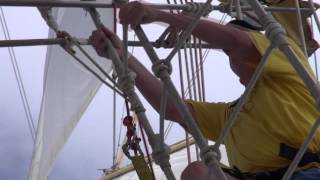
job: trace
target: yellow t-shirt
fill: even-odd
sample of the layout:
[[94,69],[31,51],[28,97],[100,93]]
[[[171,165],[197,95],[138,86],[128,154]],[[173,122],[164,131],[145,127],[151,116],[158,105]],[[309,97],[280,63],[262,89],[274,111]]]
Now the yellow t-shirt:
[[[230,167],[235,166],[244,172],[251,172],[265,170],[275,170],[289,165],[290,161],[279,156],[280,143],[284,143],[298,149],[305,139],[315,121],[320,115],[315,106],[315,102],[308,90],[289,62],[285,55],[278,49],[274,49],[266,65],[262,74],[243,108],[239,114],[235,123],[225,141]],[[236,102],[226,103],[206,103],[189,101],[193,108],[200,128],[205,137],[214,140],[217,138],[230,116]],[[269,45],[269,41],[262,34],[255,32],[249,32],[249,36],[259,52],[263,55]],[[288,39],[291,46],[303,65],[313,77],[312,70],[307,60],[297,45],[290,39]],[[308,149],[313,152],[320,151],[320,132],[319,130]]]

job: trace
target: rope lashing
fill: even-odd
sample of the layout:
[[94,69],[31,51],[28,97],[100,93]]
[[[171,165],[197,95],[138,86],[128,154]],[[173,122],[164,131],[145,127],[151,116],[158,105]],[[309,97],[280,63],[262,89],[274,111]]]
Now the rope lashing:
[[221,2],[218,6],[218,10],[222,13],[224,13],[231,14],[231,13],[233,9],[232,0],[231,1],[225,2]]
[[132,71],[128,71],[128,73],[127,74],[123,74],[119,75],[118,80],[118,85],[122,90],[126,90],[127,93],[134,89],[135,81],[136,74]]
[[[188,2],[187,4],[186,2],[187,8],[182,11],[182,14],[189,15],[189,16],[193,16],[195,15],[204,9],[205,5],[205,3],[192,2]],[[207,11],[203,14],[203,17],[207,17],[212,10],[212,7],[209,8],[205,10]]]
[[53,19],[52,12],[52,8],[48,7],[42,7],[37,9],[39,10],[39,11],[41,15],[46,22],[49,27],[54,31],[56,32],[60,31],[59,26],[54,18]]
[[286,32],[279,23],[278,23],[271,17],[273,16],[269,14],[265,16],[264,16],[262,21],[264,21],[266,25],[265,26],[266,31],[265,36],[269,39],[270,39],[273,44],[275,47],[283,45],[289,45],[287,44],[289,43],[282,38],[278,38],[284,35],[286,35]]
[[221,160],[221,151],[220,153],[219,149],[215,149],[214,146],[207,146],[207,147],[202,149],[200,153],[201,158],[206,164],[212,161],[213,156],[214,157],[219,161]]
[[64,31],[57,31],[56,34],[57,38],[62,38],[68,40],[64,42],[66,43],[61,44],[61,47],[66,50],[72,53],[73,54],[77,53],[75,52],[77,51],[73,50],[72,46],[73,46],[71,39],[71,35],[68,32]]
[[151,139],[150,143],[152,143],[154,147],[154,152],[153,150],[152,156],[156,164],[162,164],[162,165],[167,167],[171,167],[170,162],[169,164],[170,156],[170,150],[169,146],[161,142],[161,138],[159,134],[157,134],[152,137],[150,137]]
[[162,71],[167,71],[169,76],[172,72],[172,67],[171,63],[167,61],[161,60],[162,61],[158,61],[152,65],[152,70],[157,77],[160,77]]
[[[168,48],[173,47],[173,46],[178,39],[181,34],[182,30],[169,26],[160,36],[156,42],[156,47],[164,47]],[[187,3],[187,8],[186,8],[180,13],[189,16],[194,16],[204,9],[205,5],[205,3]],[[203,14],[203,17],[207,17],[212,10],[212,8],[208,8],[207,10],[206,8],[206,13]]]
[[[126,74],[119,75],[118,80],[118,84],[121,90],[122,89],[128,97],[133,93],[134,93],[135,79],[136,75],[133,71],[129,70],[128,69],[128,73]],[[146,111],[144,107],[143,106],[139,101],[139,99],[132,99],[130,100],[131,104],[131,109],[137,113],[141,112],[145,112]]]

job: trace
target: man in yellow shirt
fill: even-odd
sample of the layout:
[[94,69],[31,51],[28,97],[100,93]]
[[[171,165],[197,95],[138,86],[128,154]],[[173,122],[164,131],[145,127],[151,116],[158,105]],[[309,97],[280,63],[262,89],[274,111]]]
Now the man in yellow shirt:
[[[238,173],[227,175],[229,179],[244,179],[249,172],[250,178],[261,179],[279,179],[283,174],[283,170],[287,168],[297,150],[301,145],[319,114],[315,107],[315,103],[309,92],[284,55],[276,48],[272,53],[267,64],[248,101],[238,116],[237,120],[225,141],[228,156],[231,167],[235,167]],[[239,22],[225,26],[207,21],[201,20],[192,33],[215,48],[220,48],[229,56],[231,69],[239,78],[241,83],[246,86],[270,43],[260,32],[248,30],[247,24]],[[187,101],[187,105],[205,137],[214,141],[222,130],[236,102],[224,103],[207,103]],[[158,21],[164,22],[181,29],[185,29],[193,18],[188,16],[166,13],[141,4],[137,2],[132,2],[120,9],[120,22],[131,26]],[[161,82],[148,71],[135,57],[131,56],[128,61],[129,68],[137,74],[136,83],[139,90],[155,109],[159,111],[161,91]],[[105,38],[109,38],[118,50],[121,57],[121,42],[117,36],[102,26],[101,28],[94,32],[90,38],[99,55],[106,57],[105,52],[106,47]],[[293,179],[320,179],[319,158],[304,158],[299,167],[307,170],[296,174]],[[181,179],[200,179],[205,176],[207,169],[202,162],[194,162],[188,166],[182,174]],[[182,127],[186,127],[173,103],[168,98],[166,113],[166,119],[179,123]],[[312,74],[312,71],[307,59],[295,43],[289,38],[290,44],[306,69]],[[308,155],[318,157],[316,153],[320,151],[320,136],[319,131],[309,147]]]

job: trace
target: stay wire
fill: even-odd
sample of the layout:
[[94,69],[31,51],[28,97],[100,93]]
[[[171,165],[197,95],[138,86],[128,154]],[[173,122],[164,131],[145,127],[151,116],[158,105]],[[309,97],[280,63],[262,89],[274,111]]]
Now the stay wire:
[[107,79],[113,83],[114,84],[112,85],[117,87],[117,84],[113,78],[111,78],[109,74],[94,60],[81,46],[79,42],[72,38],[71,37],[71,42],[81,51],[94,66],[104,75]]
[[69,50],[65,48],[66,52],[71,56],[87,70],[94,76],[98,79],[104,84],[111,89],[118,93],[121,97],[125,98],[124,94],[118,90],[113,88],[113,86],[111,85],[101,77],[100,76],[100,75],[91,68],[72,52]]
[[151,171],[152,175],[154,180],[156,180],[154,172],[153,166],[150,155],[146,140],[145,134],[143,128],[143,124],[138,117],[138,121],[140,125],[139,125],[143,141],[144,147],[145,145],[145,149],[147,156],[148,161]]
[[[17,83],[19,91],[25,113],[27,120],[28,127],[31,134],[31,137],[34,144],[35,142],[35,136],[36,132],[34,123],[32,115],[29,101],[27,97],[24,85],[20,71],[20,69],[17,61],[16,54],[13,47],[8,47],[9,54],[11,62],[15,76]],[[1,15],[0,19],[2,28],[4,30],[3,34],[4,34],[6,40],[10,40],[11,39],[6,20],[4,12],[2,7],[0,7]]]
[[[316,79],[319,80],[318,67],[317,57],[317,53],[315,51],[314,56],[314,61],[315,67]],[[311,27],[313,35],[314,37],[314,30],[313,32],[314,26],[314,22],[312,18],[311,19]]]
[[[120,153],[119,152],[119,149],[121,145],[120,146],[120,142],[122,131],[122,125],[123,127],[122,123],[118,123],[120,124],[118,137],[118,141],[116,154]],[[125,118],[124,117],[125,107],[125,103],[123,103],[122,112],[121,119]]]

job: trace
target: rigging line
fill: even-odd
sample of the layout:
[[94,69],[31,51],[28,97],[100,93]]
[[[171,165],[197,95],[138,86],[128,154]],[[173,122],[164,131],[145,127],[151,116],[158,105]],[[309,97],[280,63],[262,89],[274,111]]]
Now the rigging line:
[[[115,166],[116,156],[116,109],[117,111],[116,104],[117,104],[116,100],[117,100],[116,96],[116,92],[114,90],[113,93],[113,166]],[[115,80],[116,77],[117,76],[113,76]],[[115,86],[114,84],[114,88],[116,88]]]
[[[99,76],[97,72],[96,72],[81,60],[77,57],[82,63],[79,63],[82,65],[89,71],[94,74],[95,78],[96,77],[103,82],[103,83],[116,92],[121,96],[124,98],[126,98],[123,93],[119,90],[113,87],[118,85],[116,83],[100,65],[96,63],[93,59],[81,46],[76,40],[72,39],[70,42],[74,44],[90,61],[91,62],[103,73],[103,75],[109,79],[113,84],[113,86],[112,85],[111,85],[100,76]],[[73,54],[72,52],[68,52],[70,55],[70,53]],[[76,57],[75,55],[72,57]],[[64,50],[68,51],[67,49]]]
[[[203,65],[208,56],[208,55],[210,51],[209,49],[206,49],[204,53],[203,58],[201,58],[200,68],[201,66],[202,68],[203,69]],[[225,20],[227,16],[227,15],[225,12],[219,22],[219,24],[222,24]],[[189,93],[188,89],[185,89],[185,93]],[[203,90],[205,94],[204,88],[203,86]],[[201,57],[202,55],[202,50],[201,52]],[[204,77],[204,74],[201,75]],[[204,83],[204,79],[203,77],[203,81]],[[201,71],[204,72],[203,70]],[[205,102],[205,99],[204,100]]]
[[69,51],[71,50],[65,49],[67,53],[71,56],[79,63],[94,76],[98,79],[104,84],[108,87],[117,92],[121,97],[126,98],[123,93],[118,90],[113,88],[112,85],[111,85],[101,77],[92,69],[86,64],[78,57],[74,54],[72,54],[74,53]]
[[224,23],[228,16],[229,15],[225,13],[224,15],[219,22],[219,24],[220,24]]
[[[101,77],[92,69],[77,57],[69,50],[65,48],[62,48],[65,50],[73,57],[84,67],[96,77],[104,84],[113,90],[115,90],[118,94],[124,98],[126,97],[119,91],[120,90],[115,89],[106,81]],[[79,42],[75,39],[71,37],[70,40],[70,42],[78,47],[78,48],[90,61],[92,63],[114,84],[117,85],[109,75],[103,69],[100,65],[96,63],[93,59],[81,46]],[[53,19],[51,13],[50,15],[48,11],[42,11],[40,10],[41,13],[45,13],[49,18],[50,19],[45,19],[47,22],[50,28],[55,27],[53,30],[57,32],[58,30],[58,28],[55,20]]]
[[315,67],[316,75],[316,79],[319,80],[318,67],[317,57],[317,53],[314,53],[314,57]]
[[[203,64],[209,53],[210,52],[209,49],[206,49],[204,54],[203,58],[200,59],[203,59],[201,63],[200,62],[200,67],[204,65]],[[225,12],[219,22],[219,24],[220,24],[224,23],[225,19],[226,21],[227,15]],[[185,93],[189,93],[187,88],[185,91]],[[204,77],[203,70],[202,72],[202,76]],[[202,56],[202,52],[201,50],[201,54]],[[204,83],[204,80],[203,81]],[[204,92],[204,89],[203,90]]]
[[[197,52],[198,47],[196,46],[197,42],[197,38],[198,39],[196,36],[192,35],[193,39],[194,42],[193,42],[195,46],[194,51],[195,63],[195,67],[198,67],[198,50]],[[200,78],[199,73],[196,73],[198,86],[197,85],[198,91],[198,95],[200,101],[202,99],[201,94]],[[190,0],[192,4],[195,1],[191,0]],[[196,92],[194,96],[196,97]],[[188,1],[186,0],[186,4]]]
[[205,88],[205,81],[204,76],[205,78],[204,74],[203,59],[204,59],[203,55],[202,46],[201,39],[199,42],[200,47],[199,49],[200,65],[201,80],[202,84],[201,83],[202,87],[202,97],[203,99],[201,100],[205,102],[206,100],[205,91],[206,93]]
[[[195,78],[194,63],[193,52],[191,47],[187,48],[189,49],[190,60],[191,76],[190,83],[192,84],[191,87],[193,91],[193,96],[194,100],[198,101],[196,100],[198,100],[197,96],[196,83]],[[192,45],[191,44],[190,41],[188,44]]]
[[[33,122],[33,118],[31,112],[28,99],[26,93],[22,79],[16,56],[14,49],[15,48],[9,47],[8,48],[11,62],[15,76],[18,86],[19,92],[22,102],[25,113],[27,120],[28,127],[31,134],[31,136],[34,143],[35,141],[35,126]],[[9,40],[11,39],[6,20],[4,12],[1,6],[0,8],[1,14],[0,18],[1,24],[5,38],[5,39]]]
[[[316,75],[316,79],[319,80],[318,67],[317,57],[317,53],[315,51],[314,55],[314,59],[315,69]],[[311,27],[313,35],[314,37],[314,30],[313,32],[314,29],[313,18],[311,18]]]
[[[207,53],[207,54],[206,54],[201,62],[199,67],[197,67],[197,71],[199,71],[199,70],[204,63],[207,57],[208,53],[209,55],[209,50]],[[190,93],[190,91],[187,87],[184,92],[185,92],[186,95]],[[193,86],[193,84],[190,85]]]
[[[188,164],[192,163],[191,162],[191,153],[189,143],[189,135],[186,129],[185,131],[185,139],[186,143],[187,155]],[[182,82],[181,91],[182,97],[183,95],[183,100],[185,100],[185,93],[183,92],[184,90],[184,86],[183,79],[180,79],[180,82]],[[183,67],[182,69],[181,57],[181,54],[179,55],[178,53],[179,60],[179,64],[180,74],[183,75],[182,71]],[[190,86],[189,79],[190,77],[187,76],[189,90],[191,88]],[[190,57],[192,58],[192,50],[191,48],[189,49],[190,53]],[[187,65],[188,58],[186,58],[186,67]],[[186,53],[186,47],[184,47],[184,52]],[[185,4],[186,4],[189,3],[187,2],[189,1],[185,0]],[[194,95],[196,98],[196,91]],[[184,4],[181,0],[181,4]],[[195,51],[197,51],[196,49],[196,45],[195,47]],[[181,53],[181,50],[177,51]],[[190,38],[189,36],[190,40],[191,40],[191,35]],[[195,39],[195,36],[192,37]],[[187,71],[188,74],[188,69],[186,69]],[[184,56],[187,57],[186,55]],[[192,65],[192,60],[191,63]],[[169,135],[169,130],[168,133]],[[186,46],[186,43],[185,44]],[[192,66],[193,68],[193,65]],[[171,131],[171,128],[170,129]]]
[[193,99],[192,96],[190,82],[190,77],[189,70],[188,59],[186,47],[186,44],[184,44],[184,49],[185,63],[186,68],[187,80],[187,89],[188,89],[190,93],[189,94],[189,98],[192,99]]
[[[183,77],[182,62],[181,55],[181,51],[182,50],[178,51],[178,60],[179,66],[180,82],[181,92],[183,100],[185,100],[185,94],[183,93],[184,89],[184,82]],[[186,129],[185,132],[186,144],[187,152],[187,156],[188,164],[192,163],[191,162],[191,157],[189,144],[188,133]],[[168,132],[169,134],[169,131]]]
[[167,99],[167,90],[165,84],[162,83],[161,90],[161,95],[159,115],[159,123],[160,121],[159,128],[160,135],[161,141],[161,145],[159,146],[163,147],[164,143],[164,124],[166,111]]
[[117,84],[113,78],[111,78],[109,74],[94,60],[82,47],[78,41],[73,38],[71,38],[71,41],[89,60],[101,73],[102,71],[102,74],[106,76],[107,79],[113,83],[114,84],[112,85],[117,87]]
[[165,132],[165,138],[166,140],[169,134],[169,130],[170,132],[174,124],[173,122],[170,122],[167,127],[167,130]]
[[[134,53],[135,46],[132,46],[131,51],[132,56]],[[137,40],[136,39],[136,34],[134,34],[133,41]]]
[[[230,15],[232,13],[233,9],[233,0],[229,0],[229,9],[228,10]],[[225,12],[225,14],[226,14],[226,13]]]
[[154,180],[156,180],[154,172],[153,166],[150,155],[146,140],[145,135],[143,129],[143,124],[139,118],[137,117],[139,123],[139,127],[141,132],[142,137],[144,146],[145,146],[145,150],[147,155],[148,162],[151,170],[152,175]]
[[[200,72],[201,70],[199,62],[198,49],[200,48],[196,47],[195,50],[195,62],[196,72],[195,70],[196,76],[195,74],[197,82],[198,94],[198,100],[201,101],[202,97],[201,91],[200,76]],[[194,42],[195,40],[194,44],[196,45],[197,44],[197,40],[198,40],[194,35]]]
[[294,1],[296,7],[297,21],[299,25],[298,25],[300,37],[300,39],[303,51],[306,57],[308,57],[307,47],[306,44],[305,37],[304,28],[302,24],[302,18],[300,8],[300,2],[297,0]]
[[[196,63],[197,59],[197,47],[195,46],[195,56],[194,56],[193,55],[191,45],[189,49],[190,53],[190,62],[191,66],[192,80],[194,94],[194,98],[196,101],[198,100],[197,95],[197,90],[196,85],[197,87],[196,81],[196,77],[199,81],[199,76],[195,76],[199,74],[197,72],[195,75],[194,63]],[[195,145],[196,151],[196,158],[199,162],[200,158],[199,153],[199,149],[197,145]],[[193,39],[194,43],[196,46],[196,37],[193,35],[191,35],[189,40],[190,46],[191,44],[191,36]],[[188,143],[189,139],[187,131],[186,134],[186,139],[188,145]],[[186,3],[188,3],[188,0],[185,0]],[[191,3],[193,3],[193,0],[191,0]],[[199,99],[201,99],[201,96],[199,96]],[[194,62],[194,58],[192,57],[195,57],[195,61]],[[188,157],[189,159],[188,158],[189,162],[190,157]],[[190,149],[188,149],[189,151],[190,154]],[[199,83],[198,86],[199,88]]]
[[[185,92],[186,96],[188,94],[190,94],[190,88],[186,88],[184,92]],[[191,82],[190,87],[191,87],[195,86],[192,81],[193,80],[188,81]],[[202,66],[197,67],[196,71],[199,71],[201,67]],[[204,58],[203,62],[202,60],[200,65],[202,64],[203,66],[203,64],[205,60]]]
[[[122,126],[123,126],[121,122],[120,125],[118,138],[117,151],[116,150],[117,153],[116,154],[120,153],[119,152],[119,147],[121,146],[120,143],[121,136],[122,130]],[[122,120],[124,118],[125,104],[124,102],[123,105],[121,118]]]
[[240,0],[235,0],[236,2],[235,1],[236,5],[236,13],[237,19],[242,20],[243,20],[243,16],[241,7],[241,3]]

